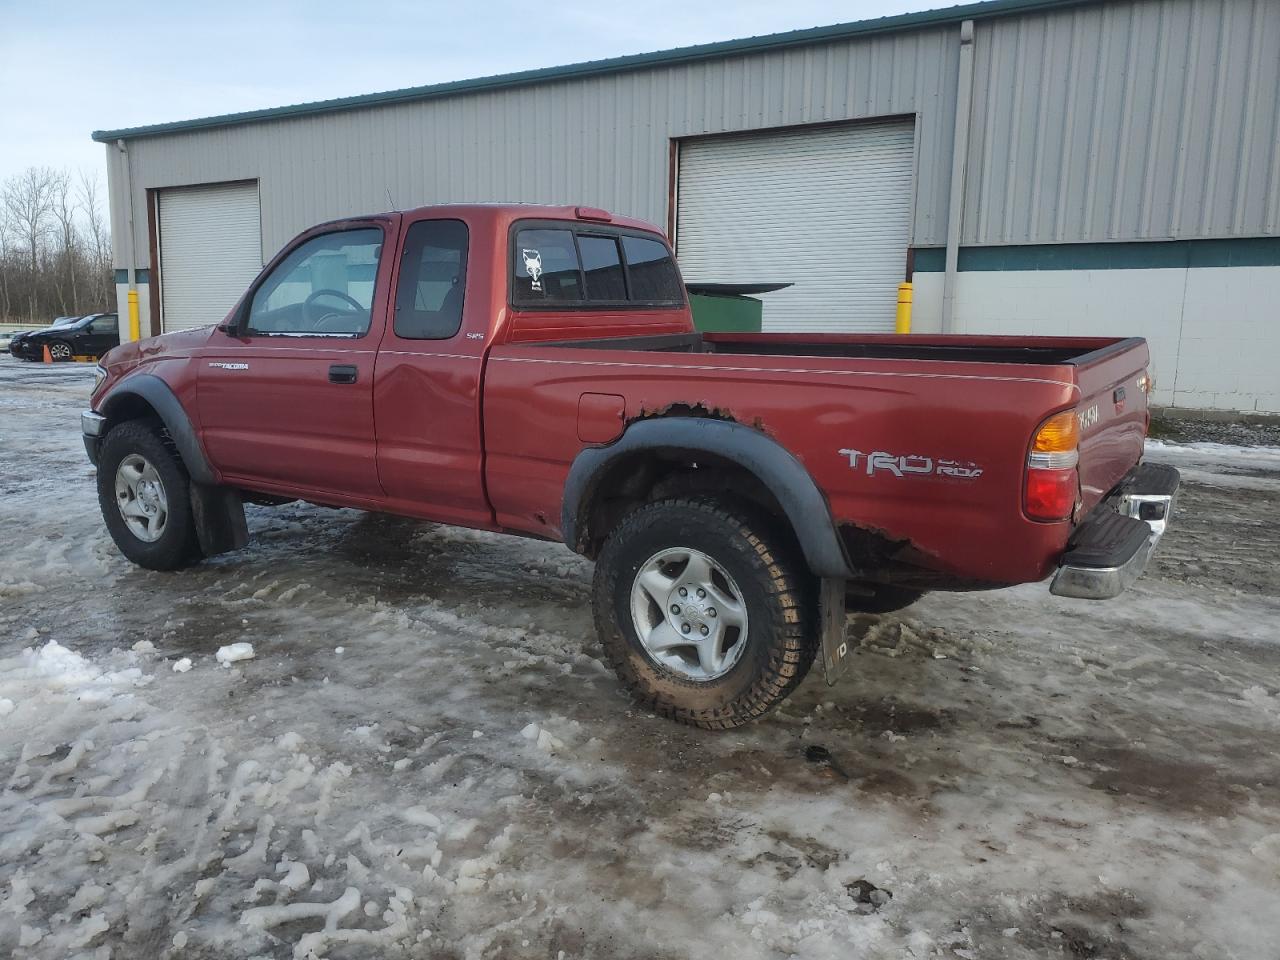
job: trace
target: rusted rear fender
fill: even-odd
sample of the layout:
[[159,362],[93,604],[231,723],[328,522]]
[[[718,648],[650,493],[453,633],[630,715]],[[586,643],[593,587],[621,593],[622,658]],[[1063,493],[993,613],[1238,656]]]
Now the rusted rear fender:
[[621,459],[647,451],[665,456],[678,455],[696,461],[699,456],[713,456],[727,460],[752,473],[772,494],[782,508],[795,533],[812,573],[821,577],[848,579],[851,570],[825,498],[804,466],[784,447],[756,429],[730,421],[681,417],[665,417],[633,422],[619,439],[607,445],[586,448],[577,455],[566,478],[562,511],[562,528],[566,545],[582,552],[589,538],[588,524],[592,504],[600,482]]

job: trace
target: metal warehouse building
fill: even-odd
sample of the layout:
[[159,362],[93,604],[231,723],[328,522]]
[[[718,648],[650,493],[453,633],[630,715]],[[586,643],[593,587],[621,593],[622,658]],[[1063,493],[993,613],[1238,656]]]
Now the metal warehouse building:
[[587,204],[651,220],[670,232],[687,281],[791,281],[794,286],[764,296],[764,330],[892,331],[898,283],[914,280],[916,332],[1143,335],[1152,344],[1158,404],[1280,413],[1280,4],[1274,0],[994,0],[935,11],[324,102],[94,134],[106,147],[120,303],[137,290],[142,334],[219,321],[267,259],[301,229],[329,218],[439,202],[501,200]]

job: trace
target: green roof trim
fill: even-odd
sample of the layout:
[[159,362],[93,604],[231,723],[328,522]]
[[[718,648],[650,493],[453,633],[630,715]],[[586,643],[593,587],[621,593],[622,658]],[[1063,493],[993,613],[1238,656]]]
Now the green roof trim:
[[315,115],[362,108],[428,100],[463,94],[603,75],[837,41],[887,32],[946,25],[969,19],[983,19],[1100,2],[1096,0],[987,0],[968,4],[847,23],[586,62],[321,101],[121,129],[93,131],[92,140],[103,142],[230,126],[245,123]]

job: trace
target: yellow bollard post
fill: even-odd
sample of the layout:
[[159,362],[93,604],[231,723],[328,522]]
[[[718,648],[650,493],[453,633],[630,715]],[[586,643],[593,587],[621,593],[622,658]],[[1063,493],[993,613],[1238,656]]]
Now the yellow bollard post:
[[898,288],[895,330],[896,334],[909,334],[911,330],[911,321],[913,294],[913,286],[911,282],[902,282]]
[[137,342],[140,338],[140,324],[138,300],[138,295],[137,291],[132,289],[128,291],[128,311],[130,339]]

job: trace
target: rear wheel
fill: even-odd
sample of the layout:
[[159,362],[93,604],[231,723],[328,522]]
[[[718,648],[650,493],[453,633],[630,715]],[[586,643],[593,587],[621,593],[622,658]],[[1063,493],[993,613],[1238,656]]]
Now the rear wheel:
[[52,342],[49,346],[50,354],[51,359],[55,362],[71,361],[73,355],[71,346],[67,343],[61,340]]
[[597,561],[594,590],[594,614],[605,652],[622,683],[643,706],[676,721],[710,729],[727,729],[752,721],[777,706],[802,681],[813,660],[818,640],[811,627],[807,570],[791,555],[787,540],[773,531],[766,520],[707,501],[676,499],[651,503],[630,514],[608,538]]
[[161,435],[160,427],[148,421],[133,420],[112,429],[103,442],[99,458],[97,479],[100,507],[109,532],[121,552],[134,563],[152,570],[172,570],[187,566],[201,558],[191,507],[189,478],[177,455]]

